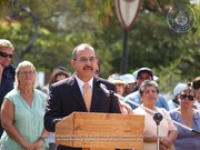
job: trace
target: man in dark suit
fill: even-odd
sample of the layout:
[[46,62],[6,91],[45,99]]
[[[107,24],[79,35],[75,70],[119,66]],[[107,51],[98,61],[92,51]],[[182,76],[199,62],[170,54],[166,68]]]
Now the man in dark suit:
[[[97,60],[94,48],[88,44],[84,43],[79,45],[73,50],[71,64],[75,68],[75,72],[73,76],[67,79],[65,79],[56,83],[51,86],[49,96],[46,114],[45,115],[45,127],[48,131],[55,132],[55,125],[65,117],[69,115],[74,111],[87,112],[87,111],[92,112],[116,113],[121,113],[117,98],[113,96],[107,98],[105,94],[98,86],[99,81],[102,83],[110,90],[116,91],[114,85],[104,79],[100,78],[94,76],[97,65],[98,60]],[[92,93],[91,104],[90,102],[89,110],[86,106],[86,102],[84,100],[83,95],[84,91],[83,87],[84,83],[89,83]],[[59,145],[57,149],[60,150],[81,150],[81,148],[72,148]]]

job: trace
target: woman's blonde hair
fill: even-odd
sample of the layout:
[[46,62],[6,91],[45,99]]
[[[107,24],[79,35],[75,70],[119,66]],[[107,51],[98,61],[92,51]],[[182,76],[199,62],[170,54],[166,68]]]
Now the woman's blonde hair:
[[33,88],[36,88],[37,85],[36,80],[37,73],[34,65],[29,61],[25,60],[26,61],[21,61],[23,62],[19,63],[17,69],[16,67],[15,76],[14,88],[19,89],[20,82],[19,79],[19,74],[22,69],[22,68],[26,67],[30,67],[34,73],[35,79],[33,83]]

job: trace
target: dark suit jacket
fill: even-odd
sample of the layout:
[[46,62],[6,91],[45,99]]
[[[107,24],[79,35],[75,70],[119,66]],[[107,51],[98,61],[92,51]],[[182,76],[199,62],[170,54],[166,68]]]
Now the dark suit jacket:
[[[51,86],[49,95],[47,108],[44,120],[45,128],[49,131],[54,132],[56,123],[58,122],[75,111],[83,112],[87,112],[86,106],[85,106],[83,98],[77,82],[74,76],[70,77],[70,78],[60,81],[56,83]],[[100,81],[107,87],[108,90],[116,91],[114,85],[107,81],[103,79],[94,77],[93,83],[92,100],[91,105],[90,112],[95,112],[116,113],[120,113],[120,109],[118,104],[118,100],[115,96],[107,97],[106,96],[101,89],[100,90],[97,84],[99,80]],[[82,148],[71,148],[62,146],[58,146],[58,150],[79,150]]]

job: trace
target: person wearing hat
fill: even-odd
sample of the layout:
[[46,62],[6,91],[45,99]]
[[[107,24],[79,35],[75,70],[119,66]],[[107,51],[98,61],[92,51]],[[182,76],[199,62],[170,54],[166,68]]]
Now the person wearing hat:
[[[127,83],[123,80],[119,74],[113,74],[108,77],[108,81],[114,84],[116,89],[116,93],[122,96],[123,96],[125,87],[127,86]],[[119,102],[120,109],[123,114],[132,114],[133,112],[130,106],[125,103],[119,99],[118,103]]]
[[133,76],[132,74],[128,73],[126,74],[124,74],[119,77],[127,83],[128,84],[124,87],[124,91],[123,96],[125,96],[131,93],[135,90],[136,86],[136,80]]
[[112,75],[108,78],[108,82],[109,80],[111,82],[115,85],[117,94],[121,95],[122,96],[124,92],[124,88],[126,87],[127,83],[122,79],[121,79],[119,75],[115,74],[116,75]]
[[[136,79],[137,90],[127,95],[126,98],[127,99],[139,104],[143,104],[142,103],[139,92],[138,91],[139,88],[142,82],[146,80],[153,80],[153,76],[154,76],[152,71],[151,69],[146,67],[143,67],[139,69],[133,73],[133,75]],[[166,109],[168,112],[169,108],[166,98],[164,97],[160,94],[159,93],[158,98],[156,102],[156,105],[157,107]],[[128,101],[125,101],[125,103],[130,105],[132,109],[136,109],[138,107]]]
[[185,83],[178,83],[173,90],[173,99],[168,101],[169,108],[170,110],[175,109],[179,107],[180,99],[180,93],[183,89],[187,88],[187,84]]

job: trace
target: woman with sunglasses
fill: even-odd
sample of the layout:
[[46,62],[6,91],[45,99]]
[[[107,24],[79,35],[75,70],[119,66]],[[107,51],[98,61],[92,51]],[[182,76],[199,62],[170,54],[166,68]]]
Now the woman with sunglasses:
[[[180,92],[180,106],[178,109],[174,110],[172,110],[169,112],[172,119],[191,128],[195,130],[200,131],[200,111],[192,108],[195,101],[194,99],[195,95],[195,91],[189,84],[188,87]],[[200,145],[199,140],[200,142],[200,135],[196,133],[190,131],[179,126],[177,126],[178,132],[178,136],[174,143],[175,149],[178,150],[198,150],[200,149]]]

